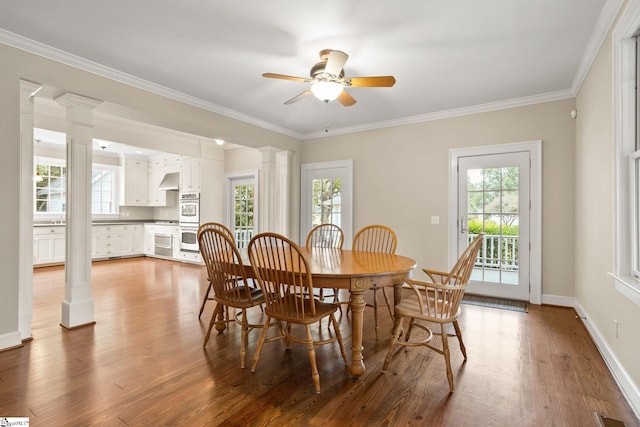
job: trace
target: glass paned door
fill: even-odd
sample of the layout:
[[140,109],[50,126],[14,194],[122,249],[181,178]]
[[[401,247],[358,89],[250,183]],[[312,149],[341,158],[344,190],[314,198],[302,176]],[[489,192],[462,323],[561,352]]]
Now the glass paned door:
[[529,154],[525,152],[464,157],[459,158],[459,208],[458,243],[459,253],[479,233],[485,233],[485,238],[473,271],[468,289],[469,293],[498,297],[528,300],[529,296],[529,173]]
[[236,242],[237,248],[246,248],[254,234],[256,221],[255,204],[255,184],[253,178],[234,178],[231,180],[232,214],[231,222]]
[[303,164],[301,168],[301,226],[300,241],[304,244],[307,234],[314,226],[325,223],[337,224],[344,232],[344,247],[349,248],[352,237],[352,198],[353,164],[351,160],[340,161],[308,164]]

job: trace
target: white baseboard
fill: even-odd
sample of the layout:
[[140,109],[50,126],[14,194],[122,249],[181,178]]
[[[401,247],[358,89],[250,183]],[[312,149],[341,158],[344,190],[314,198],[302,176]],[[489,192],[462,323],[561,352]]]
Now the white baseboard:
[[542,294],[542,304],[554,305],[558,306],[571,307],[575,307],[576,303],[575,298],[571,297],[555,295],[547,294]]
[[619,361],[596,326],[591,323],[589,315],[576,300],[574,307],[590,334],[596,346],[601,354],[614,378],[635,413],[636,417],[640,418],[640,391]]
[[16,332],[11,332],[6,334],[0,335],[0,351],[13,348],[18,347],[22,345],[22,340],[21,335],[19,331],[14,331]]

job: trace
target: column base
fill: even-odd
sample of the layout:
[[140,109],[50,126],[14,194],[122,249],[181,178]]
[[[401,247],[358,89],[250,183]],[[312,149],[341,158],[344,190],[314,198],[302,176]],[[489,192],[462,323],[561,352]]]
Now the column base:
[[68,329],[73,329],[82,326],[95,324],[94,315],[94,301],[92,299],[88,300],[74,302],[62,301],[62,315],[61,326],[62,326]]

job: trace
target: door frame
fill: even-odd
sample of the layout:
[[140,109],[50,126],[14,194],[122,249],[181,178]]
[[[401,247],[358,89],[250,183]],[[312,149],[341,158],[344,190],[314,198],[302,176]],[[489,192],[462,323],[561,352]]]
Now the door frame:
[[542,304],[541,264],[542,253],[542,140],[529,141],[449,150],[450,169],[449,184],[449,262],[450,266],[454,265],[459,255],[457,250],[458,234],[458,159],[462,157],[468,157],[497,154],[504,154],[518,152],[528,152],[530,160],[530,235],[529,302],[533,304]]

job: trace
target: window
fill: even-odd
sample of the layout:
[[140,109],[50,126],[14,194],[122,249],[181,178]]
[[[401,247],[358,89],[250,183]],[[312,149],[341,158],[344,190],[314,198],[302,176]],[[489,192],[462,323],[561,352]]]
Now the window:
[[92,214],[113,214],[117,213],[116,193],[115,189],[116,175],[116,170],[103,165],[94,164],[92,171]]
[[254,184],[251,182],[236,182],[233,186],[234,193],[233,200],[234,231],[237,245],[238,248],[246,248],[253,235],[255,227],[254,214]]
[[[66,210],[66,188],[67,170],[64,159],[44,158],[39,156],[36,163],[35,191],[34,210],[35,214],[63,214]],[[105,165],[93,164],[91,187],[92,191],[92,214],[116,214],[118,209],[117,202],[117,167]]]
[[34,193],[35,197],[34,212],[39,213],[64,213],[66,200],[66,168],[63,161],[55,159],[40,159],[36,165],[35,191]]
[[612,275],[615,279],[615,289],[640,306],[640,131],[640,96],[637,89],[640,79],[640,47],[637,42],[640,26],[640,2],[631,2],[620,18],[617,26],[613,33],[614,49],[614,90],[615,144],[616,148],[615,159],[616,186],[615,197],[615,239],[614,268]]
[[316,226],[322,224],[334,224],[341,227],[341,210],[342,180],[340,176],[333,178],[312,179],[312,226]]

